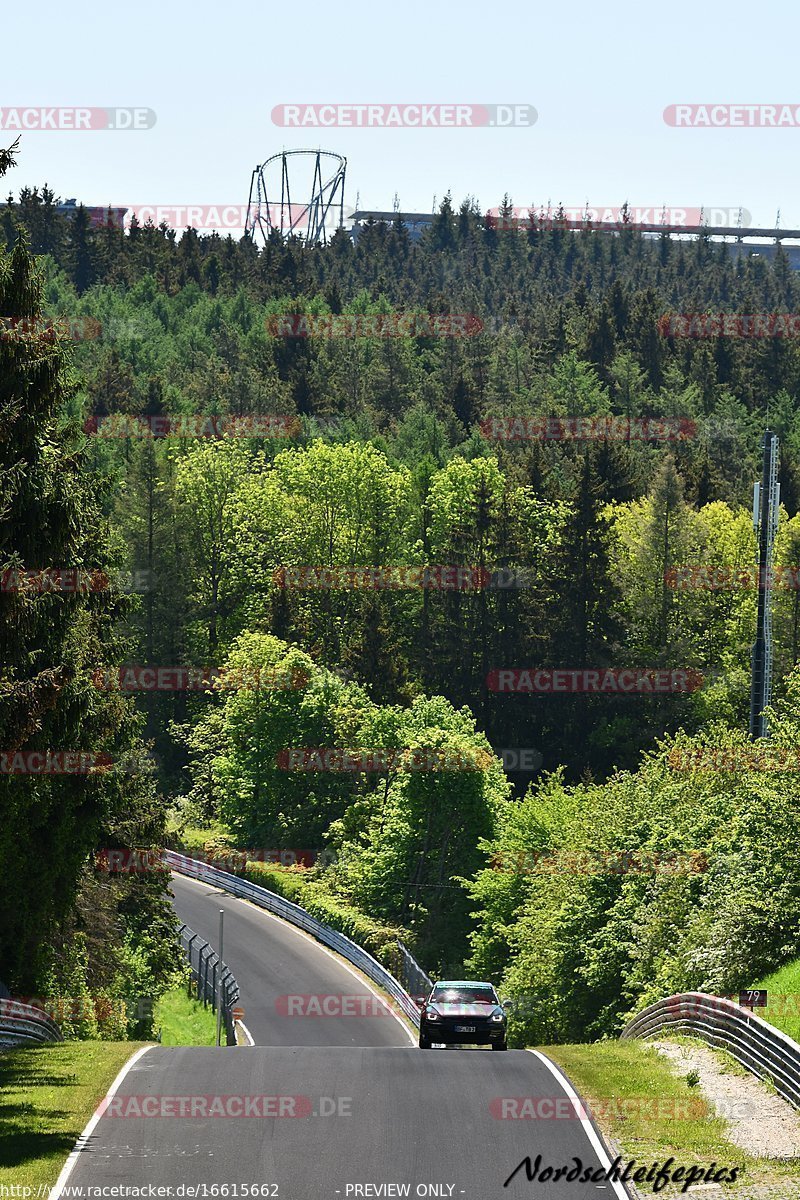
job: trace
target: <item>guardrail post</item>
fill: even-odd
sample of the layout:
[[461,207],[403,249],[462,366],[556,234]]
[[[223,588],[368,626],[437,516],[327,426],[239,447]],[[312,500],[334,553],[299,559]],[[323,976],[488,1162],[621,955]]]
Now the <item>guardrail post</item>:
[[[217,1041],[220,1042],[220,1022],[224,1020],[228,1044],[235,1045],[235,1033],[231,1010],[233,1005],[239,999],[239,987],[229,968],[224,962],[220,953],[183,923],[180,927],[181,942],[187,954],[190,970],[190,978],[196,982],[198,999],[207,1007],[209,1003],[217,1014]],[[166,852],[165,860],[175,867],[175,860],[169,857],[173,852]],[[191,868],[190,859],[180,864],[188,872]],[[197,963],[195,967],[194,956],[197,950]]]
[[[217,1016],[216,1027],[216,1043],[219,1047],[221,1043],[221,1023],[223,1003],[223,998],[221,992],[217,993],[216,978],[216,964],[215,967],[215,986],[214,993]],[[221,969],[222,964],[223,944],[223,932],[224,910],[219,909],[218,960]],[[220,972],[220,984],[221,982],[221,970]]]
[[191,998],[192,992],[192,979],[197,985],[198,979],[194,966],[193,959],[194,940],[197,936],[194,932],[190,931],[192,936],[186,940],[185,947],[189,963],[190,971],[189,980],[187,986],[187,993]]
[[200,950],[200,954],[202,973],[202,998],[204,1006],[207,1006],[208,1000],[208,966],[210,955],[203,955],[203,949],[211,949],[207,945]]

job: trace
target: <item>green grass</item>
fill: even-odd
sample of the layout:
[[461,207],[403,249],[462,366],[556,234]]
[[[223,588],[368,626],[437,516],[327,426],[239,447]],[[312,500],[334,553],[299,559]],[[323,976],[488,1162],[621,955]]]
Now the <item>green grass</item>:
[[0,1186],[13,1184],[33,1187],[54,1184],[64,1163],[97,1106],[123,1065],[145,1043],[76,1041],[21,1048],[0,1052]]
[[174,825],[168,825],[168,831],[176,837],[184,853],[194,853],[203,852],[207,842],[234,845],[234,840],[228,827],[220,822],[215,822],[206,827],[196,826],[184,826],[179,829]]
[[[697,1087],[691,1087],[654,1048],[639,1040],[587,1044],[541,1047],[542,1051],[563,1069],[594,1114],[597,1124],[626,1160],[636,1158],[637,1166],[674,1157],[676,1166],[710,1166],[713,1161],[721,1167],[743,1166],[736,1184],[725,1184],[726,1192],[763,1184],[785,1189],[786,1197],[798,1195],[788,1182],[797,1180],[797,1163],[754,1158],[732,1145],[725,1135],[727,1122],[713,1115]],[[659,1194],[667,1198],[680,1194],[681,1184],[671,1184]]]
[[777,998],[776,1002],[764,1009],[756,1009],[756,1014],[783,1031],[796,1041],[800,1043],[800,959],[788,964],[771,974],[756,985],[760,989],[766,989],[768,993],[768,1002],[770,992]]
[[[167,992],[157,1003],[154,1012],[154,1027],[157,1037],[159,1028],[161,1029],[161,1044],[173,1046],[199,1045],[203,1046],[216,1045],[216,1016],[209,1007],[205,1008],[201,1002],[188,996],[183,986]],[[222,1035],[224,1041],[225,1033],[223,1027]]]

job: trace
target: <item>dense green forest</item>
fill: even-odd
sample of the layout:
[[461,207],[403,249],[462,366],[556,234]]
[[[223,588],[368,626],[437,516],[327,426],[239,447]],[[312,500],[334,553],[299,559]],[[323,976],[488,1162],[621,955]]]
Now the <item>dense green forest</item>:
[[[327,867],[271,870],[274,885],[354,922],[360,915],[409,943],[429,970],[475,970],[532,999],[516,1016],[519,1036],[572,1039],[614,1031],[624,1013],[668,989],[740,987],[797,954],[800,901],[796,799],[783,773],[674,770],[673,748],[735,744],[746,723],[756,600],[751,495],[766,425],[781,436],[781,522],[776,553],[786,581],[775,594],[777,741],[794,746],[800,721],[800,593],[792,570],[800,561],[800,348],[790,339],[666,337],[664,313],[797,311],[800,284],[782,256],[733,258],[723,244],[638,234],[498,229],[471,201],[454,210],[449,199],[417,243],[398,220],[312,248],[275,238],[266,248],[162,228],[92,228],[85,210],[67,219],[46,187],[0,208],[2,314],[13,322],[0,344],[0,419],[4,431],[0,571],[75,568],[102,573],[109,587],[66,595],[2,593],[2,723],[6,750],[77,747],[137,758],[139,769],[74,779],[2,777],[2,867],[28,897],[31,858],[42,880],[20,913],[3,916],[0,977],[15,988],[105,987],[113,995],[140,995],[148,971],[165,986],[173,967],[163,878],[104,878],[91,859],[98,846],[155,846],[199,827],[228,846],[328,848]],[[537,695],[496,690],[497,672],[541,668],[683,671],[696,683],[673,694]],[[280,337],[281,315],[389,317],[396,312],[473,317],[465,336],[408,336]],[[682,436],[505,439],[491,434],[502,418],[613,417],[681,423]],[[308,746],[441,754],[441,769],[287,770],[286,752]],[[456,567],[476,571],[477,587],[353,586],[350,570]],[[703,871],[575,869],[575,856],[620,853],[702,855]],[[217,684],[127,693],[125,665],[226,671]],[[208,418],[286,417],[276,436],[227,436]],[[302,568],[338,569],[337,587],[303,587]],[[533,751],[535,768],[503,771],[502,753]],[[691,566],[718,569],[712,583]]]
[[[16,996],[69,997],[61,1019],[66,1032],[112,1037],[150,1030],[152,1001],[180,969],[173,916],[163,878],[145,875],[111,878],[93,870],[93,853],[98,846],[159,845],[164,838],[164,810],[152,778],[140,770],[142,718],[132,701],[93,686],[93,671],[117,662],[124,649],[118,630],[130,602],[114,581],[127,557],[105,514],[110,486],[86,461],[84,437],[64,419],[76,389],[66,347],[40,317],[42,300],[40,274],[21,231],[11,254],[0,253],[0,310],[12,323],[0,338],[0,571],[0,721],[3,767],[0,773],[0,862],[5,888],[0,927],[0,977]],[[49,590],[35,586],[35,570],[52,566],[99,572],[110,584],[97,590]],[[0,157],[0,173],[14,163]],[[26,330],[18,336],[13,321]]]

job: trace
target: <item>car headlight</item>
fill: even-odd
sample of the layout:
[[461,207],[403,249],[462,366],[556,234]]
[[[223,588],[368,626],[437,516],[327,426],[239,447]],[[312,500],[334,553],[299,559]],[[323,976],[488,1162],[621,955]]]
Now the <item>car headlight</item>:
[[505,1013],[501,1010],[500,1010],[493,1013],[490,1019],[492,1023],[502,1023],[506,1020]]
[[427,1020],[436,1022],[440,1020],[440,1014],[432,1009],[427,1009],[425,1015]]

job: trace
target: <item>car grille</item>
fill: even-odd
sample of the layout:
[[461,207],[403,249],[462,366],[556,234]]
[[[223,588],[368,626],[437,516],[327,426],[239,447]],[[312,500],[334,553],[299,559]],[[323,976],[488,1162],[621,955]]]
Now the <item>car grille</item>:
[[443,1018],[439,1021],[430,1023],[432,1027],[439,1026],[446,1029],[452,1029],[456,1026],[473,1026],[476,1031],[489,1029],[491,1025],[490,1019],[486,1017],[448,1016]]

